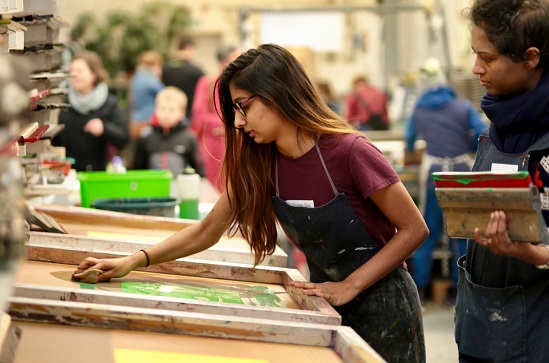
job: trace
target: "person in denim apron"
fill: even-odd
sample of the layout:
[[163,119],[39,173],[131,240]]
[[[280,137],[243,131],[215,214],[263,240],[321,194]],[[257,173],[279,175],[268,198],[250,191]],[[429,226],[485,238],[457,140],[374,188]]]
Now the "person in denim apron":
[[[549,57],[549,2],[545,0],[476,0],[469,15],[472,26],[472,48],[477,55],[472,73],[478,75],[487,92],[482,98],[481,107],[491,121],[490,128],[481,135],[473,171],[501,170],[502,166],[508,169],[528,171],[535,186],[539,187],[543,217],[549,223],[549,73],[546,68]],[[503,211],[492,211],[488,225],[475,228],[475,239],[469,241],[467,254],[458,261],[460,272],[456,307],[455,332],[460,362],[549,362],[549,345],[545,342],[549,333],[549,245],[510,241],[507,231],[510,222]]]
[[[414,151],[416,140],[420,137],[426,142],[426,148],[419,170],[419,191],[418,200],[419,210],[423,215],[430,232],[429,237],[412,256],[411,272],[423,302],[428,287],[431,282],[434,258],[433,254],[444,232],[444,215],[436,196],[434,180],[431,176],[433,172],[462,172],[471,170],[473,159],[471,154],[477,150],[478,138],[487,127],[470,101],[461,99],[446,82],[441,63],[435,58],[428,58],[419,72],[420,87],[425,90],[418,99],[413,112],[406,125],[405,138],[408,150]],[[466,239],[449,238],[449,245],[451,253],[451,277],[453,285],[445,301],[451,304],[455,301],[458,280],[457,259],[466,253]]]
[[386,157],[366,138],[327,106],[295,57],[284,48],[270,43],[245,52],[225,68],[216,85],[224,126],[226,150],[223,167],[226,183],[223,193],[211,212],[202,220],[178,232],[164,241],[131,256],[113,260],[85,259],[78,268],[94,267],[106,271],[99,276],[100,280],[123,275],[133,268],[185,256],[211,246],[227,231],[238,230],[250,244],[257,264],[277,246],[277,220],[291,241],[305,253],[311,273],[311,281],[293,283],[294,288],[301,288],[306,295],[322,297],[340,313],[344,324],[350,326],[388,362],[425,362],[425,349],[421,309],[417,289],[406,268],[405,261],[428,235],[428,229],[418,209]]

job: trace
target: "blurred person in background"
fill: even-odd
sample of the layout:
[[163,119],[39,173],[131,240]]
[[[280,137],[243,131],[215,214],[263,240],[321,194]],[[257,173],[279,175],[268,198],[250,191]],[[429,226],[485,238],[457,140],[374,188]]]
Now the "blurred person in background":
[[[422,92],[408,121],[405,132],[406,145],[410,151],[414,151],[415,142],[420,136],[426,143],[426,151],[421,162],[419,180],[420,187],[419,200],[419,208],[423,215],[430,231],[429,237],[413,254],[411,271],[423,304],[426,291],[431,281],[433,265],[433,253],[444,232],[444,215],[436,197],[434,181],[432,177],[432,172],[470,171],[472,164],[472,154],[476,151],[479,136],[487,127],[470,101],[458,98],[455,92],[447,83],[440,62],[434,58],[427,59],[419,72],[420,90]],[[456,260],[465,253],[467,240],[450,238],[451,260],[451,272],[453,285],[446,302],[453,304],[455,300],[458,274]]]
[[155,51],[145,51],[139,55],[136,71],[132,78],[130,89],[132,102],[131,103],[132,107],[130,129],[130,135],[132,140],[137,140],[141,129],[149,124],[150,118],[153,116],[155,107],[155,100],[157,93],[165,87],[161,80],[163,60],[161,54]]
[[339,115],[341,114],[341,106],[340,104],[334,96],[330,85],[329,82],[325,81],[317,81],[316,85],[318,89],[324,100],[330,109]]
[[361,131],[374,130],[389,130],[389,123],[387,107],[387,96],[385,92],[371,85],[366,76],[359,75],[354,78],[352,83],[353,87],[353,91],[346,97],[346,118],[350,123]]
[[202,155],[204,159],[206,177],[219,192],[222,192],[225,184],[221,174],[221,168],[225,152],[224,131],[224,125],[216,109],[215,103],[218,103],[218,99],[214,95],[214,86],[217,79],[225,67],[228,65],[241,54],[241,50],[235,46],[227,44],[220,45],[216,52],[216,57],[219,63],[220,68],[219,73],[214,76],[210,76],[206,75],[200,78],[196,86],[191,126],[193,130],[198,138]]
[[168,60],[164,65],[162,71],[162,82],[167,86],[175,86],[184,92],[188,100],[186,111],[187,118],[192,119],[192,109],[194,98],[195,89],[198,81],[204,74],[201,68],[193,63],[196,52],[196,44],[193,38],[187,37],[182,37],[179,41],[177,50],[174,57]]
[[67,156],[75,159],[74,169],[78,171],[105,171],[107,164],[112,156],[111,145],[120,151],[129,141],[128,121],[119,107],[117,97],[109,92],[107,82],[107,73],[103,66],[103,62],[97,53],[90,51],[83,51],[74,55],[70,67],[70,83],[68,93],[68,102],[71,107],[59,113],[58,124],[66,126],[52,141],[52,145],[65,147]]

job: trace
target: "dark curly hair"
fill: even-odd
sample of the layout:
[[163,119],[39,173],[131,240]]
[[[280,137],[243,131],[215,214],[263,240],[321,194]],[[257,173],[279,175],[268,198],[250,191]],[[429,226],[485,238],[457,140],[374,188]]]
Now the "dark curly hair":
[[500,53],[510,58],[515,62],[526,61],[526,50],[531,47],[537,47],[541,53],[538,68],[545,67],[549,59],[549,2],[545,0],[477,0],[471,8],[468,16],[471,23],[483,29],[489,39]]

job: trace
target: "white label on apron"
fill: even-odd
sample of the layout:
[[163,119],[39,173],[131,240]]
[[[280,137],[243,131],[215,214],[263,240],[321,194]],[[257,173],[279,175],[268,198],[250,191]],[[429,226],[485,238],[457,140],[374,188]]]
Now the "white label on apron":
[[549,158],[547,156],[543,156],[540,162],[540,164],[543,168],[545,172],[549,173]]
[[541,209],[544,210],[549,210],[549,196],[547,188],[544,188],[544,192],[542,193],[540,193]]
[[509,164],[493,163],[492,162],[491,171],[494,172],[514,172],[518,171],[518,165]]
[[299,207],[314,208],[314,201],[312,200],[287,200],[286,203],[291,206],[295,207]]

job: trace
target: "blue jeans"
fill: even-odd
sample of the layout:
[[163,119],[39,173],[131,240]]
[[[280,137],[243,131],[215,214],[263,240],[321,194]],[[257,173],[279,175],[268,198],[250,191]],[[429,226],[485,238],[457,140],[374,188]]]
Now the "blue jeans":
[[[430,283],[433,265],[433,253],[438,244],[443,232],[444,224],[444,219],[443,211],[439,205],[434,189],[428,189],[427,194],[426,209],[424,218],[430,232],[429,236],[419,248],[415,252],[412,257],[412,266],[411,275],[419,289],[425,289]],[[454,287],[457,287],[458,274],[457,263],[457,259],[466,253],[467,240],[450,238],[449,241],[451,253],[451,274]]]

